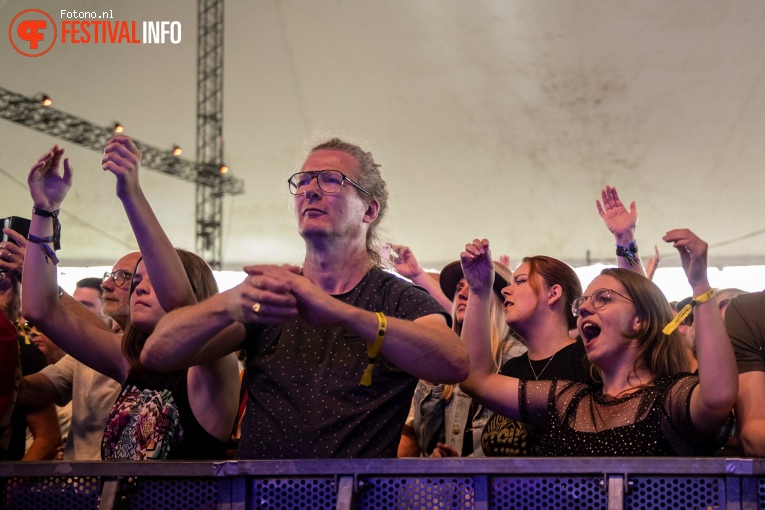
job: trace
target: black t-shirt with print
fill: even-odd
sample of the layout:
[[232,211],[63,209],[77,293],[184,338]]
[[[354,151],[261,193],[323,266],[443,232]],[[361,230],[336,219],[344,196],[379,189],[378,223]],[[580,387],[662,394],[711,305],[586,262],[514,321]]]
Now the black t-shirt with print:
[[[237,453],[238,459],[356,458],[395,457],[403,425],[408,413],[417,378],[400,370],[382,355],[378,355],[371,386],[359,385],[368,362],[367,343],[356,334],[336,326],[312,326],[299,318],[278,326],[247,325],[245,382],[248,394],[247,408]],[[410,320],[433,314],[445,314],[442,307],[424,290],[384,271],[373,269],[350,292],[333,297],[368,311],[382,311],[386,316]]]

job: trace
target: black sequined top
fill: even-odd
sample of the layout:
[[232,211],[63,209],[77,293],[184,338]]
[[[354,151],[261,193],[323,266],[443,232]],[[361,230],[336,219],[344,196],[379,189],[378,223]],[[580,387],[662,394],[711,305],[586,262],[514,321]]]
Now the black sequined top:
[[690,419],[690,397],[693,389],[698,383],[698,377],[688,374],[680,375],[655,379],[654,384],[622,397],[611,397],[602,393],[602,385],[562,381],[520,381],[519,391],[521,419],[541,427],[541,456],[688,456],[709,454],[712,445],[699,439]]

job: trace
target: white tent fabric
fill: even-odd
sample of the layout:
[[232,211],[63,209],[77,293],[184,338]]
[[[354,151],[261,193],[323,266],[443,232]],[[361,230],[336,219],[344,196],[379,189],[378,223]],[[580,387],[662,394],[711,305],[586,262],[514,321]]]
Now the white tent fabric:
[[[259,0],[248,2],[226,1],[224,153],[232,174],[245,181],[246,194],[224,200],[224,265],[231,270],[252,263],[300,262],[303,248],[294,226],[286,178],[300,166],[302,150],[311,142],[338,133],[363,142],[382,164],[391,192],[391,209],[381,238],[410,245],[423,265],[438,267],[456,258],[466,242],[476,237],[491,239],[495,254],[507,254],[516,262],[525,255],[546,254],[575,263],[613,259],[613,241],[597,214],[594,203],[604,185],[616,185],[626,202],[636,199],[640,214],[638,237],[644,258],[658,243],[666,266],[679,262],[660,237],[670,228],[689,227],[712,245],[709,256],[715,265],[765,262],[765,236],[759,196],[765,188],[765,79],[765,3],[757,0],[666,1],[588,0],[567,1],[461,0]],[[70,0],[64,7],[70,10],[113,10],[115,19],[181,21],[182,43],[161,45],[59,44],[39,59],[20,56],[7,41],[0,44],[0,85],[21,94],[47,93],[59,108],[105,126],[117,119],[138,139],[167,149],[178,143],[193,160],[196,104],[196,2],[190,0],[109,2]],[[108,265],[136,245],[114,190],[114,177],[101,171],[99,153],[64,144],[76,168],[75,185],[64,207],[61,261],[68,265]],[[0,217],[30,214],[31,202],[23,186],[28,169],[57,139],[0,119]],[[142,175],[144,189],[175,245],[194,249],[194,186],[146,169]],[[5,28],[26,3],[0,2],[0,20]],[[61,2],[44,0],[35,5],[60,21]]]

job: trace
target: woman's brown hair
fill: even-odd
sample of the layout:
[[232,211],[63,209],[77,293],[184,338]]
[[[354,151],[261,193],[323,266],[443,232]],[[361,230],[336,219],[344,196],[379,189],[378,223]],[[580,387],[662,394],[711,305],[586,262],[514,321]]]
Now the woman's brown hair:
[[[218,288],[211,269],[203,259],[197,255],[182,249],[175,248],[180,259],[198,302],[202,301],[218,293]],[[141,331],[134,327],[131,320],[127,325],[123,335],[122,346],[123,353],[130,365],[130,377],[144,377],[148,372],[140,362],[140,355],[147,338],[152,332]],[[134,292],[135,286],[131,280],[130,295]],[[141,258],[136,265],[140,264]]]
[[523,258],[522,262],[529,264],[528,282],[539,297],[541,291],[534,276],[538,274],[548,287],[560,284],[562,291],[561,309],[560,313],[564,317],[569,330],[576,328],[576,319],[571,312],[571,306],[574,300],[583,294],[580,280],[572,268],[567,264],[557,259],[547,256],[538,255]]
[[640,362],[644,364],[656,378],[690,371],[688,353],[677,330],[668,335],[661,331],[673,318],[669,302],[659,288],[649,279],[630,270],[619,268],[610,268],[602,270],[601,275],[611,276],[620,282],[634,303],[637,315],[641,322],[637,332],[623,332],[624,337],[637,339],[639,346],[638,356],[633,370],[638,370]]

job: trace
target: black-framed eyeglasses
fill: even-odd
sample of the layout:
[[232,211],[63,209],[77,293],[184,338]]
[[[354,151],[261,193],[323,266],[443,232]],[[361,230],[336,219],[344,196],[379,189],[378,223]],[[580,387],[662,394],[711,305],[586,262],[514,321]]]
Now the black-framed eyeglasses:
[[133,274],[129,272],[122,270],[111,272],[106,272],[104,273],[102,281],[105,282],[111,278],[114,282],[117,287],[122,288],[125,284],[127,282],[131,281]]
[[595,290],[590,296],[581,296],[575,299],[571,307],[571,312],[574,317],[579,317],[581,306],[589,299],[590,299],[594,308],[598,309],[604,306],[612,300],[612,294],[619,296],[629,301],[634,303],[634,301],[628,297],[621,294],[611,289],[603,288]]
[[335,193],[340,191],[346,181],[367,195],[372,196],[370,193],[343,173],[337,170],[319,170],[321,171],[302,172],[294,173],[288,180],[290,194],[297,195],[305,194],[312,180],[316,178],[320,189],[327,193]]

